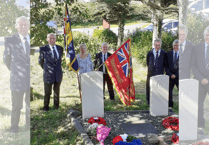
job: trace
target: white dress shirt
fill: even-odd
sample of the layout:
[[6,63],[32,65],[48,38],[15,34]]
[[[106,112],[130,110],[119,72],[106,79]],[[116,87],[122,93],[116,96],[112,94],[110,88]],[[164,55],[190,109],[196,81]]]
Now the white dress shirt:
[[[104,56],[105,55],[106,59],[107,61],[107,54],[108,53],[104,54],[102,51],[102,60],[104,64]],[[103,65],[103,72],[105,75],[105,68],[106,70],[105,66],[106,65]]]
[[29,35],[23,36],[19,33],[18,33],[20,37],[22,44],[22,45],[24,49],[25,54],[26,52],[25,40],[24,38],[25,36],[30,47],[30,39]]
[[[184,52],[186,43],[186,39],[182,44],[182,54]],[[180,49],[180,44],[179,47]]]
[[[57,60],[59,58],[59,54],[57,50],[56,45],[53,46],[57,55]],[[49,46],[51,50],[53,58],[54,57],[53,50],[52,46],[50,44]]]

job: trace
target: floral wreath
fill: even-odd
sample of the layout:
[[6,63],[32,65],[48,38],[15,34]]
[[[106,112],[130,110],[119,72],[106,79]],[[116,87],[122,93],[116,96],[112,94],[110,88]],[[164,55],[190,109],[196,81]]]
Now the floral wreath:
[[[179,130],[179,119],[175,117],[167,117],[169,118],[165,118],[162,123],[163,127],[164,126],[168,129],[175,130]],[[175,124],[177,125],[174,125]]]

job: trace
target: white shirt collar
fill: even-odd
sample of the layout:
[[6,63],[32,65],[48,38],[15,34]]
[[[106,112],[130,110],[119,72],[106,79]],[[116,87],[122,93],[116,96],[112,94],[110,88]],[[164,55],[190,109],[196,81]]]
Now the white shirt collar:
[[24,37],[26,37],[29,44],[30,44],[30,38],[28,34],[25,36],[23,36],[19,33],[18,33],[22,42],[25,42]]

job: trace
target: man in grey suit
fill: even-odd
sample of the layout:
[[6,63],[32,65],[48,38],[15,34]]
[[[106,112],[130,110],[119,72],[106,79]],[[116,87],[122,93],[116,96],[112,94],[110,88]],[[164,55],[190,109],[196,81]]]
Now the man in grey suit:
[[188,29],[186,25],[181,25],[183,24],[179,25],[179,80],[184,79],[188,79],[190,78],[191,70],[191,61],[192,57],[193,43],[187,40]]
[[29,21],[26,17],[22,16],[22,17],[17,18],[15,27],[18,31],[18,33],[6,38],[5,39],[5,48],[3,56],[3,61],[7,67],[10,71],[10,84],[12,103],[11,121],[11,125],[10,132],[15,133],[19,132],[19,127],[18,127],[20,116],[20,112],[23,107],[23,97],[25,94],[26,112],[26,129],[28,130],[30,126],[30,37],[28,33],[29,27]]
[[199,82],[199,88],[198,107],[198,125],[199,129],[203,129],[205,127],[204,110],[204,103],[207,93],[209,93],[209,25],[204,31],[204,38],[205,42],[197,45],[194,47],[192,61],[192,70],[194,75],[194,79],[197,79]]

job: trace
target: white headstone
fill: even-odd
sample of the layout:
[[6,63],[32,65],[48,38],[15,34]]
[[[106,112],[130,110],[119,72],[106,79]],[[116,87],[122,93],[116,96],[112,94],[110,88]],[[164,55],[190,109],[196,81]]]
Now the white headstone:
[[103,73],[99,71],[90,71],[92,72],[88,72],[81,75],[81,81],[82,99],[82,114],[83,118],[89,118],[94,116],[103,117],[104,117],[104,107],[103,88]]
[[165,75],[158,75],[150,78],[150,114],[153,116],[161,116],[168,115],[168,107],[169,89],[169,76]]
[[179,81],[179,141],[192,140],[197,140],[197,132],[198,114],[198,97],[199,87],[199,83],[197,80],[193,79],[185,79]]

